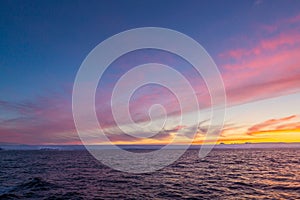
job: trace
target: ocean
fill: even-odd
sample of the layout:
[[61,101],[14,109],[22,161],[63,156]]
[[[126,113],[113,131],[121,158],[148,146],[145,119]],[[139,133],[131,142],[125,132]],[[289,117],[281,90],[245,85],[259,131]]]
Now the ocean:
[[217,148],[212,151],[202,160],[198,158],[198,149],[190,149],[176,162],[154,173],[138,174],[132,174],[114,170],[102,164],[96,160],[85,150],[8,150],[0,151],[0,199],[128,199],[300,199],[300,148],[272,148],[248,148],[244,149],[224,148]]

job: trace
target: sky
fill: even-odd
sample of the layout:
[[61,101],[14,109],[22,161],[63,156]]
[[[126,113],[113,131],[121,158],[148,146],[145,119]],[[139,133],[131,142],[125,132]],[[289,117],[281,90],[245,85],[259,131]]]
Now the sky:
[[[262,0],[240,1],[155,1],[18,1],[0,1],[0,143],[27,144],[81,144],[74,123],[72,112],[72,90],[76,75],[83,61],[92,49],[106,39],[125,30],[142,27],[161,27],[175,30],[184,33],[201,44],[214,60],[223,78],[227,99],[226,115],[223,128],[219,132],[218,143],[271,142],[300,142],[300,1],[266,1]],[[98,85],[96,96],[96,106],[98,120],[101,127],[90,127],[87,132],[101,128],[112,143],[119,144],[168,144],[177,135],[177,144],[183,144],[191,137],[192,128],[197,126],[197,134],[192,143],[201,144],[208,129],[210,118],[210,96],[204,81],[195,72],[190,64],[172,53],[147,49],[131,52],[122,56],[111,64]],[[129,123],[120,129],[114,121],[110,105],[110,100],[114,84],[127,71],[137,65],[150,62],[163,63],[178,71],[187,78],[196,92],[200,110],[179,109],[178,102],[173,94],[165,88],[153,84],[140,88],[133,94],[129,106],[133,120],[139,124],[148,123],[151,105],[159,103],[164,106],[169,119],[157,135],[149,138],[142,138],[150,130],[146,128],[142,131],[136,132]],[[181,124],[179,118],[180,114],[192,118],[200,112],[201,118],[197,124]],[[90,139],[89,144],[103,144],[103,141]],[[178,83],[178,88],[184,95],[186,90]],[[123,132],[123,128],[137,137],[133,137]],[[156,115],[155,120],[160,121],[162,116]],[[141,74],[137,78],[143,78],[147,74]],[[158,73],[158,77],[165,78]]]

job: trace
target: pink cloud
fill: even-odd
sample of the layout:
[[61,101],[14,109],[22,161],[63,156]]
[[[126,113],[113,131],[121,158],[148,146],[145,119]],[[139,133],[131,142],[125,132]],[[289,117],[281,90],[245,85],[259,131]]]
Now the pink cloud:
[[12,118],[0,121],[0,141],[3,142],[33,144],[49,144],[56,143],[54,144],[63,143],[81,143],[75,133],[75,126],[72,118],[71,105],[71,101],[61,94],[52,94],[47,97],[39,97],[33,101],[21,103],[15,103],[2,101],[0,104],[1,110],[5,112],[12,113]]
[[246,46],[228,50],[219,54],[221,61],[221,66],[224,70],[223,74],[222,74],[227,92],[227,96],[230,104],[240,103],[287,94],[300,91],[300,59],[299,55],[300,49],[300,15],[299,15],[290,19],[286,19],[269,26],[277,27],[279,31],[275,31],[269,36],[263,36],[256,42]]

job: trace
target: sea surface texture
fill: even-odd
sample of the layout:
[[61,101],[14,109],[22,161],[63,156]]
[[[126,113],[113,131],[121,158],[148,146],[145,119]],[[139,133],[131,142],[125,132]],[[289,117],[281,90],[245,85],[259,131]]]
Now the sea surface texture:
[[113,170],[97,161],[86,151],[77,150],[73,151],[20,151],[14,150],[0,151],[0,199],[300,199],[300,149],[220,149],[214,150],[203,160],[197,159],[198,150],[188,150],[181,158],[171,165],[157,172],[144,174],[130,174]]

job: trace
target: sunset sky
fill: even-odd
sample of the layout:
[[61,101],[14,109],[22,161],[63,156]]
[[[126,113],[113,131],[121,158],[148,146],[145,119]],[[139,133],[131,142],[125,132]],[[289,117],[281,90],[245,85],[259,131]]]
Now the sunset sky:
[[[266,1],[262,0],[240,1],[154,1],[1,1],[0,6],[0,137],[0,143],[35,144],[81,144],[75,128],[72,113],[72,89],[76,74],[81,64],[90,51],[101,42],[111,36],[129,29],[141,27],[162,27],[179,31],[193,38],[203,46],[213,59],[221,72],[227,96],[227,107],[224,127],[219,136],[218,142],[228,143],[263,142],[300,142],[300,1]],[[196,75],[189,63],[175,55],[163,51],[147,49],[128,53],[113,62],[100,81],[96,95],[96,106],[98,119],[102,129],[113,143],[122,144],[167,144],[177,134],[182,134],[177,144],[183,144],[190,135],[189,129],[194,126],[200,126],[193,144],[201,144],[210,119],[208,109],[210,105],[210,96],[202,78]],[[130,109],[133,120],[142,124],[149,120],[148,111],[151,105],[158,103],[163,104],[170,120],[156,136],[146,139],[129,136],[116,127],[110,108],[110,97],[115,83],[125,72],[137,65],[151,62],[156,62],[166,64],[177,70],[189,80],[196,92],[200,107],[199,111],[184,109],[181,114],[191,117],[200,111],[201,119],[198,124],[178,124],[179,107],[174,95],[164,88],[154,85],[144,86],[134,93],[130,103]],[[104,144],[98,140],[91,140],[89,144]],[[126,130],[133,132],[130,125],[124,124]],[[133,133],[140,137],[149,130],[143,132]],[[141,74],[136,78],[143,78],[147,74]],[[181,88],[183,95],[186,88]]]

